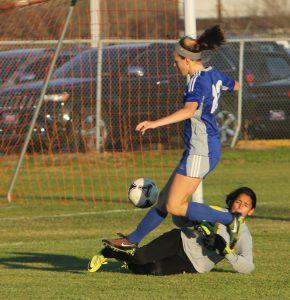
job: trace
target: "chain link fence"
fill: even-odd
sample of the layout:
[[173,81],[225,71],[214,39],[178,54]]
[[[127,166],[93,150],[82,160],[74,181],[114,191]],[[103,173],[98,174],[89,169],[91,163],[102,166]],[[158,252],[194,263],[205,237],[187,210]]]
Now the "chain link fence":
[[[245,42],[244,53],[244,66],[243,70],[244,80],[242,114],[243,125],[242,132],[242,138],[247,139],[285,139],[290,137],[290,108],[289,104],[290,98],[290,78],[289,49],[280,44],[275,41],[259,41],[255,42]],[[286,41],[285,45],[289,45],[289,41]]]
[[[99,41],[99,47],[91,47],[91,40],[80,42],[66,41],[59,55],[39,117],[37,121],[29,147],[30,152],[85,152],[93,150],[120,151],[131,151],[143,149],[153,149],[157,147],[174,148],[182,147],[182,123],[154,130],[141,137],[134,130],[138,122],[147,119],[155,119],[170,114],[182,106],[182,95],[186,82],[174,66],[173,55],[174,41],[167,40],[121,41],[107,40]],[[240,40],[230,41],[219,50],[205,54],[203,59],[206,65],[213,65],[236,80],[242,79],[241,102],[241,126],[237,136],[241,139],[289,139],[290,127],[290,76],[289,39],[278,40],[245,40],[240,54]],[[0,53],[0,96],[1,120],[0,118],[1,153],[16,152],[20,150],[28,128],[55,50],[53,44],[39,43],[27,46],[6,42]],[[223,145],[231,145],[237,126],[239,117],[238,108],[238,96],[225,93],[222,98],[217,116]],[[242,65],[240,59],[241,54],[243,58]]]

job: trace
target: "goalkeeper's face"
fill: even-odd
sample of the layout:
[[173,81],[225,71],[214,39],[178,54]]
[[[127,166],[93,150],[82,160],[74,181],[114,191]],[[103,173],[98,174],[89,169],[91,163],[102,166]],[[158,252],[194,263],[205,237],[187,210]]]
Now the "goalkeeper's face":
[[243,217],[247,217],[248,215],[252,215],[254,211],[254,208],[252,208],[252,201],[251,197],[243,193],[239,195],[238,195],[236,199],[234,201],[231,208],[231,212],[237,212],[241,213]]

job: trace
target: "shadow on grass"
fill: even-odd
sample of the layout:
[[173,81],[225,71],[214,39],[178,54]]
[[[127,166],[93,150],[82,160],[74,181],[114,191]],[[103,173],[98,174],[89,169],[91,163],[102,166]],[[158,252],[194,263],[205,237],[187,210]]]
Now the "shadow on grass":
[[[35,270],[55,272],[67,272],[77,274],[83,274],[87,271],[87,267],[89,260],[74,256],[57,254],[44,253],[12,252],[13,256],[6,258],[0,258],[0,265],[4,266],[10,269]],[[127,273],[127,270],[121,268],[121,264],[118,262],[110,261],[108,265],[104,265],[101,271],[110,272]]]
[[[0,265],[4,266],[9,269],[30,270],[42,271],[55,272],[62,272],[83,275],[87,272],[87,266],[90,259],[85,259],[74,256],[66,255],[43,253],[14,252],[13,252],[14,256],[6,258],[0,258]],[[121,262],[115,261],[110,260],[107,265],[102,266],[101,272],[123,273],[132,274],[128,269],[121,268]],[[211,271],[213,272],[222,273],[237,273],[232,270],[227,270],[216,268]]]
[[[6,258],[0,258],[0,265],[4,266],[9,269],[30,270],[40,271],[55,272],[62,272],[83,275],[87,272],[87,266],[90,259],[85,259],[74,256],[69,255],[65,255],[45,253],[14,252],[12,252],[13,256]],[[100,271],[101,272],[123,273],[132,274],[128,269],[121,268],[122,263],[117,261],[110,260],[108,264],[104,265]],[[211,272],[234,273],[234,271],[215,268]]]

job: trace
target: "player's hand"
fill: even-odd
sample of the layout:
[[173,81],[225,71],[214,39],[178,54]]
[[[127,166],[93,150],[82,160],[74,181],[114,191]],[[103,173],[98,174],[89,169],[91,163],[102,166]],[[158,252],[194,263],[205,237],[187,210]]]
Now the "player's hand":
[[225,249],[227,246],[225,239],[220,235],[218,234],[214,234],[214,248],[218,250],[220,253],[224,253]]
[[154,121],[144,121],[140,123],[136,126],[136,131],[138,131],[142,133],[143,134],[149,129],[153,129],[157,127],[156,122]]
[[226,249],[228,248],[227,245],[227,244],[224,238],[218,234],[212,234],[208,236],[207,237],[205,240],[205,245],[209,247],[218,250],[218,252],[222,255],[226,254],[227,253]]

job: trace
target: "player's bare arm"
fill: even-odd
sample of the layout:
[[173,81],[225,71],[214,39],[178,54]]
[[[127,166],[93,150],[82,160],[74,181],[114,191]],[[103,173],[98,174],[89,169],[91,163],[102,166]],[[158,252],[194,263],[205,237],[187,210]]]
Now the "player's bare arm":
[[138,124],[136,128],[137,131],[141,131],[143,135],[147,129],[152,129],[163,126],[183,121],[187,119],[190,119],[195,113],[198,106],[198,102],[187,102],[182,109],[181,109],[177,111],[172,114],[160,119],[153,121],[144,121]]

